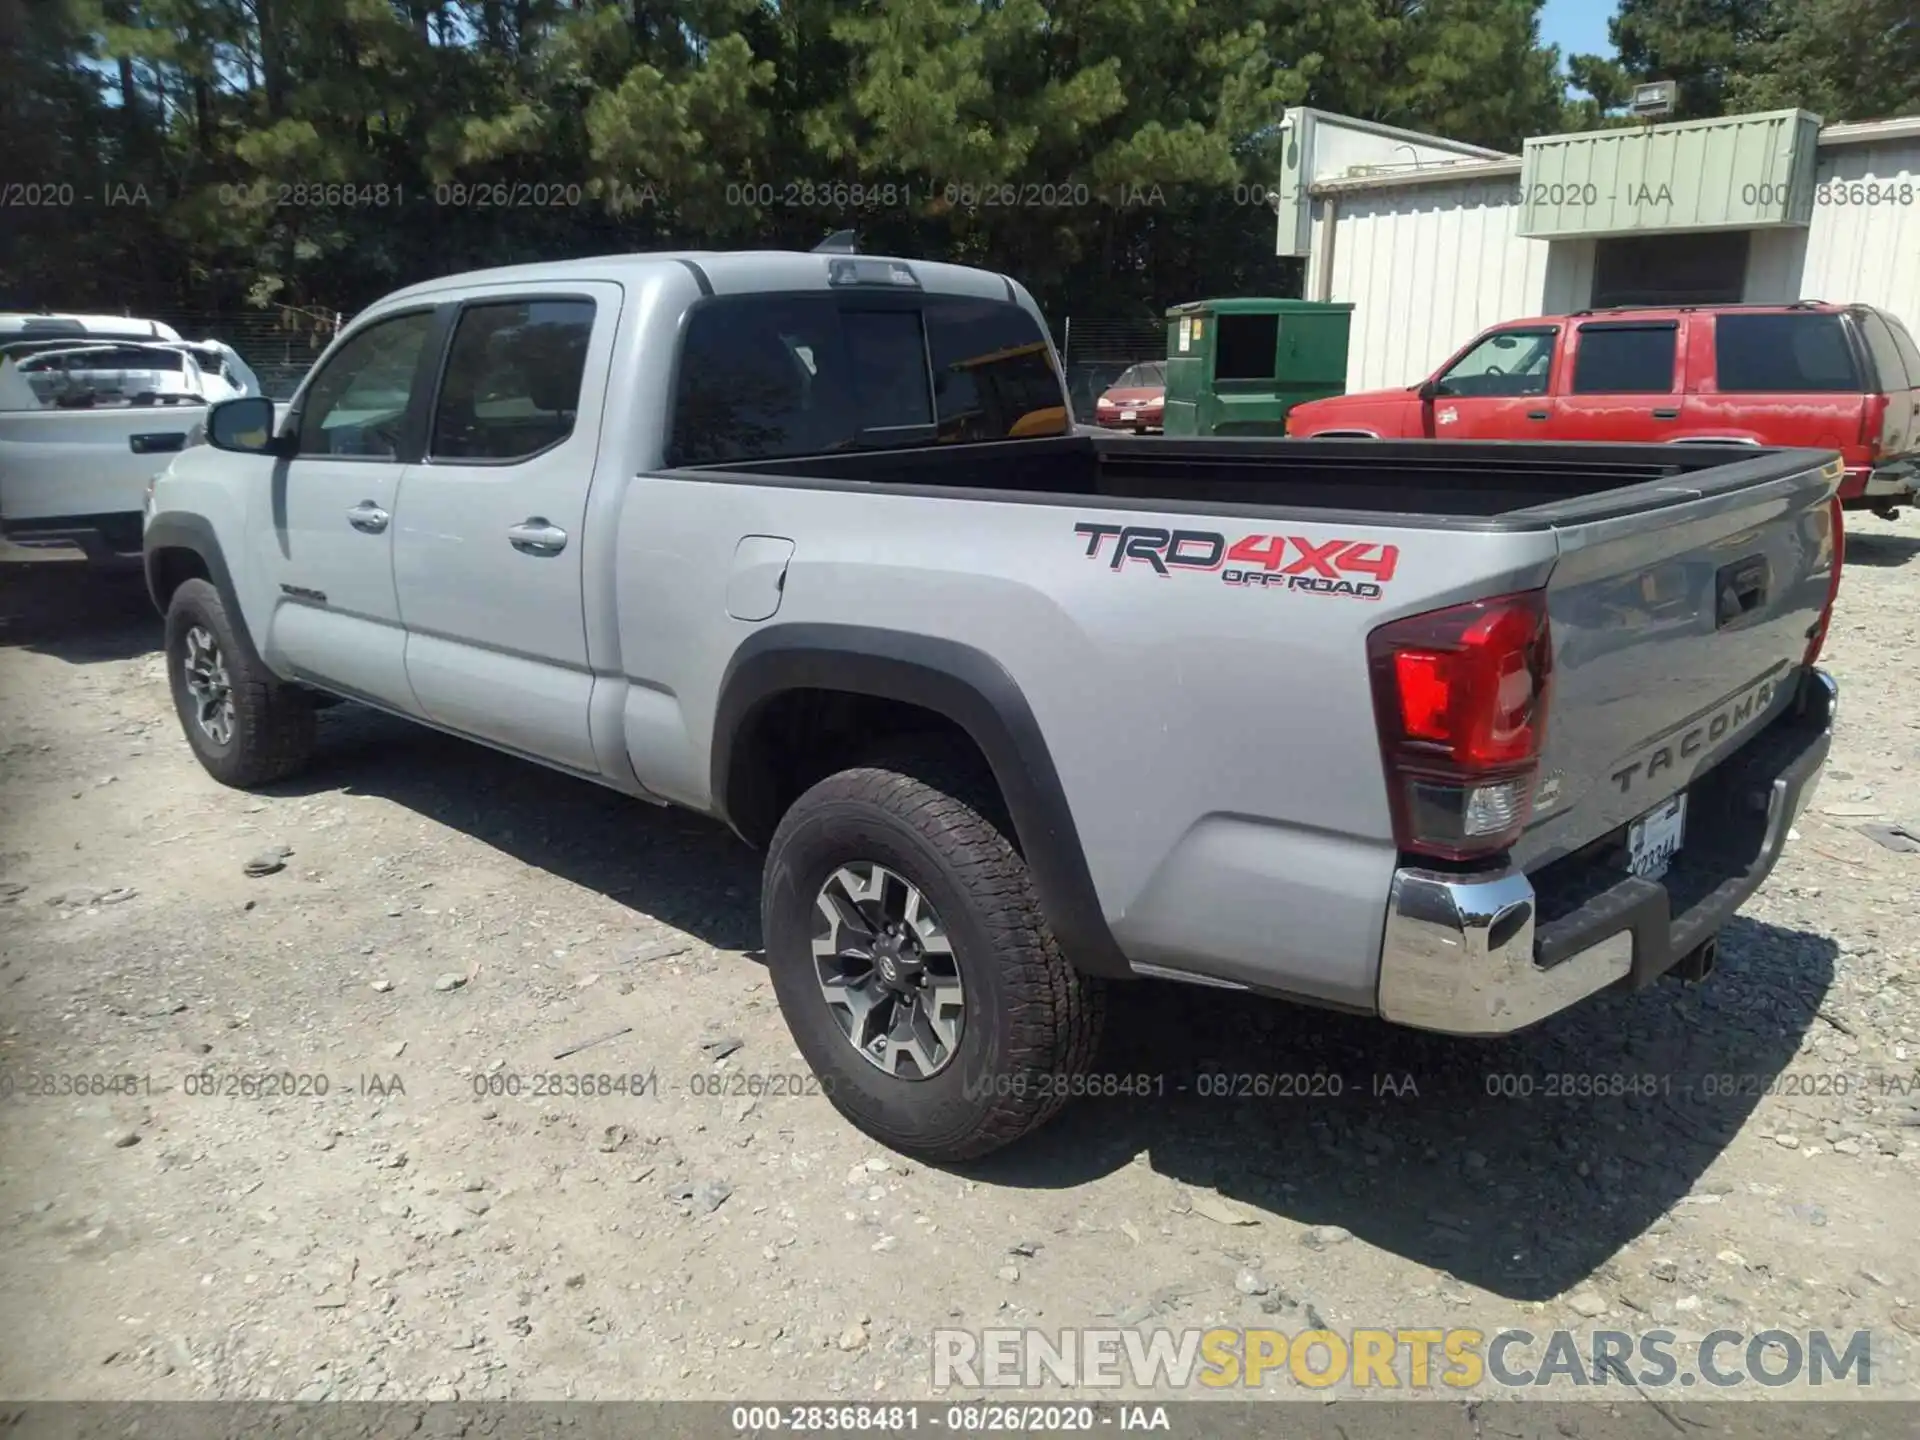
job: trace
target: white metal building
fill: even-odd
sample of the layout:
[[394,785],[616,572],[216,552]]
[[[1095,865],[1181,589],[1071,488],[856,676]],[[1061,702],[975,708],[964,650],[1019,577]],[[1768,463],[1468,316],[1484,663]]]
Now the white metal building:
[[1286,163],[1276,197],[1278,254],[1305,257],[1305,297],[1355,303],[1348,373],[1349,391],[1410,384],[1425,376],[1481,329],[1502,320],[1606,305],[1814,299],[1880,305],[1920,333],[1920,116],[1828,127],[1806,112],[1790,111],[1532,139],[1517,157],[1303,108],[1287,114]]

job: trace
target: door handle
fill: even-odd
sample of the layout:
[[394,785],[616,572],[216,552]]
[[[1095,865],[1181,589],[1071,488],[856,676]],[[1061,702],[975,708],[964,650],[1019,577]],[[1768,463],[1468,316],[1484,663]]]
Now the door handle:
[[1651,413],[1654,419],[1678,419],[1680,412],[1677,408],[1654,408]]
[[1541,411],[1530,411],[1526,412],[1526,418],[1530,420],[1543,421],[1549,419],[1549,412],[1543,410]]
[[510,544],[521,553],[537,555],[555,555],[564,550],[568,537],[565,531],[553,525],[543,517],[533,516],[509,529],[507,533]]
[[349,523],[357,530],[370,534],[378,534],[384,532],[390,522],[390,513],[370,500],[364,500],[347,512]]
[[1753,556],[1721,568],[1715,575],[1715,605],[1716,629],[1726,628],[1764,605],[1767,598],[1770,575],[1767,559],[1763,556]]

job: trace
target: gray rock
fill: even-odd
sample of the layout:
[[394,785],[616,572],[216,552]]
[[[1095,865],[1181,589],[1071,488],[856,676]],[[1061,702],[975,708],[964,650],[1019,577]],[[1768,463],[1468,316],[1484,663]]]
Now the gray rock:
[[710,1214],[719,1208],[732,1193],[731,1187],[724,1181],[715,1179],[702,1182],[681,1184],[669,1190],[668,1197],[679,1202],[689,1204],[700,1214]]
[[1021,1273],[1018,1266],[1010,1263],[998,1268],[997,1277],[1002,1281],[1008,1283],[1017,1283]]
[[256,878],[271,875],[284,869],[288,858],[294,853],[290,846],[276,845],[257,853],[244,862],[243,873]]
[[868,1330],[862,1324],[850,1324],[841,1331],[836,1341],[838,1348],[845,1352],[854,1352],[866,1348],[869,1342]]
[[698,1046],[710,1059],[717,1060],[725,1058],[737,1052],[744,1047],[744,1039],[737,1036],[718,1036],[702,1040]]
[[434,990],[443,993],[448,993],[463,988],[467,983],[467,977],[463,974],[448,972],[437,977],[433,983]]
[[1337,1225],[1317,1225],[1309,1228],[1301,1237],[1301,1242],[1311,1248],[1317,1249],[1344,1243],[1352,1238],[1351,1232],[1345,1228]]
[[1886,849],[1900,853],[1920,852],[1920,833],[1902,824],[1862,824],[1856,827],[1861,833]]
[[689,945],[683,941],[661,941],[640,947],[626,957],[626,963],[638,965],[651,963],[672,958],[687,952]]
[[1607,1300],[1592,1289],[1579,1291],[1566,1302],[1574,1312],[1586,1318],[1596,1318],[1606,1313],[1609,1308]]
[[1270,1288],[1267,1282],[1253,1271],[1242,1269],[1236,1277],[1234,1284],[1237,1291],[1243,1295],[1258,1296],[1266,1294]]
[[333,1394],[333,1388],[329,1382],[316,1378],[301,1388],[294,1397],[297,1402],[317,1402],[329,1400]]
[[459,1400],[459,1393],[455,1386],[442,1384],[431,1387],[427,1392],[426,1397],[430,1402],[443,1403],[453,1402]]
[[117,1133],[112,1137],[112,1145],[116,1148],[129,1148],[140,1143],[141,1138],[137,1132],[129,1130]]
[[1653,1261],[1649,1267],[1648,1273],[1654,1279],[1668,1283],[1674,1282],[1678,1276],[1678,1266],[1676,1261],[1668,1258],[1661,1258]]
[[1024,1258],[1033,1258],[1043,1246],[1039,1241],[1025,1240],[1016,1243],[1009,1247],[1009,1254]]
[[626,1126],[619,1124],[609,1124],[604,1127],[597,1142],[597,1148],[603,1153],[613,1153],[625,1147],[632,1139],[632,1133]]
[[390,979],[380,978],[371,982],[370,988],[379,993],[388,993],[394,989],[394,984]]

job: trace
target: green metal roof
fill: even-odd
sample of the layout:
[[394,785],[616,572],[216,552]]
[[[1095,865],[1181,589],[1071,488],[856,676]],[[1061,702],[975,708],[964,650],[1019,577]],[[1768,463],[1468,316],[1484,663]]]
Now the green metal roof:
[[1294,312],[1322,312],[1334,310],[1353,310],[1353,302],[1323,302],[1286,298],[1250,297],[1231,297],[1190,302],[1171,307],[1166,312],[1167,317],[1172,318],[1202,314],[1264,314]]

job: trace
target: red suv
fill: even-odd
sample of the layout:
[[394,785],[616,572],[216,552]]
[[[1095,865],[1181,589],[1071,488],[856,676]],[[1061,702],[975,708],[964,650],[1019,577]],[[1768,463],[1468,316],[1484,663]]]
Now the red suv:
[[1610,309],[1508,322],[1479,335],[1424,382],[1410,388],[1332,397],[1296,405],[1288,416],[1288,435],[1585,441],[1732,442],[1838,450],[1847,468],[1840,495],[1847,508],[1869,508],[1890,518],[1920,483],[1920,349],[1898,318],[1870,306],[1803,303]]

